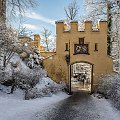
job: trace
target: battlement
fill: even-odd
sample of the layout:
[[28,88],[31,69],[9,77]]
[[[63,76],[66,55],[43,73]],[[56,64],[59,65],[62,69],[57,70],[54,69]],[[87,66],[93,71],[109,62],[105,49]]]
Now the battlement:
[[85,21],[84,24],[80,25],[79,26],[78,21],[72,21],[68,24],[67,24],[62,20],[54,22],[56,23],[56,32],[59,33],[57,32],[61,33],[65,32],[63,33],[68,32],[102,32],[102,31],[106,32],[107,30],[107,22],[105,21],[100,21],[95,25],[97,26],[93,26],[92,23],[92,21]]

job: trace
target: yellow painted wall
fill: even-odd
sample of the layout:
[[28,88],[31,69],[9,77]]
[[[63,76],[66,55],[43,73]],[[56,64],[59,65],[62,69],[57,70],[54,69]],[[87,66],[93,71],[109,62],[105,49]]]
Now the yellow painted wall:
[[46,57],[48,57],[54,54],[56,55],[56,52],[48,52],[42,51],[40,52],[41,56]]
[[22,44],[26,43],[32,48],[37,47],[40,52],[44,52],[46,48],[46,47],[40,45],[40,41],[41,39],[39,34],[35,34],[34,37],[34,41],[32,38],[28,37],[24,37],[24,36],[19,38],[19,40]]
[[[97,26],[99,30],[97,31],[93,31],[92,28],[92,23],[91,21],[87,21],[84,23],[85,29],[83,32],[78,31],[78,23],[77,21],[73,21],[69,24],[71,24],[71,28],[70,31],[64,31],[64,22],[62,21],[57,21],[56,24],[56,55],[52,56],[52,58],[49,58],[43,61],[45,67],[48,72],[49,76],[53,78],[53,79],[57,81],[64,80],[68,85],[69,83],[69,68],[65,60],[65,55],[68,54],[69,54],[69,51],[65,51],[65,44],[68,43],[68,44],[70,43],[70,65],[75,62],[76,62],[84,61],[93,64],[93,87],[96,83],[97,85],[97,77],[98,77],[102,74],[112,73],[112,60],[107,54],[107,22],[103,21],[100,21]],[[79,42],[79,38],[83,38],[84,36],[85,43],[88,44],[89,44],[89,55],[85,54],[80,54],[74,55],[74,44],[78,44]],[[95,51],[95,43],[99,44],[98,45],[98,51]]]
[[64,81],[67,83],[68,83],[67,78],[68,80],[68,68],[66,62],[65,63],[64,58],[62,59],[63,58],[56,56],[58,55],[54,55],[52,56],[47,59],[43,60],[44,66],[47,71],[49,76],[54,80],[57,82]]

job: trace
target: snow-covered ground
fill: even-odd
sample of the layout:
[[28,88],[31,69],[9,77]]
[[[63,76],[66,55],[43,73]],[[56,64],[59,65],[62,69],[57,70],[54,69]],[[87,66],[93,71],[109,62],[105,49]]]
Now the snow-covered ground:
[[86,93],[74,93],[72,96],[62,101],[47,107],[47,109],[42,110],[44,111],[39,111],[29,120],[120,120],[120,111],[119,111],[112,106],[107,100],[103,98],[99,99],[98,98],[93,96],[94,95],[89,95]]
[[[68,105],[69,104],[65,102],[67,102],[71,99],[76,99],[74,97],[74,95],[69,98],[69,97],[70,96],[63,92],[58,92],[57,94],[53,94],[52,97],[45,97],[28,100],[24,100],[24,95],[23,91],[22,91],[18,89],[18,90],[15,91],[14,94],[6,94],[4,90],[4,92],[0,92],[0,120],[35,120],[38,118],[40,118],[40,120],[44,120],[45,115],[48,115],[46,114],[50,112],[48,111],[53,111],[55,106],[59,108],[60,107],[62,102],[59,102],[63,100],[63,107],[64,105],[64,104]],[[78,103],[81,103],[80,106],[78,105],[73,107],[84,107],[87,108],[85,112],[88,112],[89,114],[89,109],[91,109],[91,111],[94,114],[99,114],[101,119],[102,117],[103,119],[101,120],[113,120],[112,118],[116,118],[114,120],[119,120],[120,114],[120,112],[113,108],[109,102],[105,99],[98,99],[97,97],[91,96],[90,97],[89,102],[85,102],[89,100],[87,99],[83,102],[81,97],[80,101],[79,98],[77,101],[79,101]],[[90,106],[94,108],[93,111],[92,110],[92,109],[93,108],[89,108]],[[66,99],[67,97],[69,100]],[[74,102],[77,100],[74,101],[72,100]],[[92,104],[93,106],[90,105]],[[64,100],[65,98],[66,100]],[[70,104],[72,105],[72,103]],[[72,106],[70,107],[72,108]],[[87,106],[86,105],[87,103]],[[111,119],[108,119],[109,118]],[[87,107],[88,106],[88,108]]]
[[22,97],[23,96],[19,90],[17,92],[16,90],[16,94],[14,93],[12,96],[11,94],[5,95],[5,94],[0,92],[0,120],[30,120],[31,116],[34,116],[35,113],[39,111],[42,111],[42,109],[47,109],[47,106],[51,105],[60,101],[68,97],[69,97],[66,93],[60,92],[56,94],[52,95],[52,97],[46,97],[40,98],[29,100],[23,100]]
[[[49,110],[52,110],[52,106],[53,108],[56,103],[56,105],[59,104],[60,101],[65,99],[69,97],[70,96],[63,92],[62,93],[62,88],[66,87],[65,86],[64,84],[61,85],[56,83],[53,81],[44,73],[44,76],[40,78],[39,83],[34,87],[33,92],[35,89],[35,93],[38,95],[39,92],[39,98],[27,100],[24,100],[25,96],[25,94],[24,90],[16,89],[13,94],[8,94],[6,93],[10,93],[10,87],[7,87],[0,85],[0,120],[34,120],[36,117],[36,113],[40,114],[41,115],[42,113],[44,119],[44,117]],[[100,115],[104,117],[104,114],[108,114],[111,118],[114,113],[115,118],[118,118],[114,120],[119,120],[119,114],[118,116],[119,112],[118,111],[114,111],[110,104],[104,99],[102,99],[98,100],[96,97],[92,97],[92,98],[94,101],[94,106],[96,106],[96,109],[95,109]],[[27,74],[29,73],[29,69],[28,68],[25,64],[26,63],[22,62],[18,56],[15,56],[15,58],[13,60],[19,61],[21,66],[21,70],[22,72]],[[46,95],[51,92],[50,96]],[[8,69],[9,73],[11,71]],[[73,99],[75,99],[73,95]],[[43,71],[44,72],[42,69],[41,72]],[[41,120],[45,120],[43,119],[41,119]],[[45,96],[47,97],[42,97]],[[86,102],[85,105],[86,107]],[[103,111],[102,113],[100,112]],[[9,68],[11,67],[7,67]],[[45,92],[46,91],[48,92]],[[109,112],[106,112],[107,111]]]
[[113,106],[110,102],[109,99],[102,98],[100,99],[97,98],[95,94],[95,96],[93,95],[91,96],[93,100],[96,107],[96,114],[100,113],[99,114],[100,118],[102,118],[102,120],[120,120],[120,111],[118,110],[114,107]]
[[[48,106],[60,101],[70,96],[63,92],[62,93],[62,88],[65,86],[62,84],[58,84],[56,83],[48,77],[47,78],[47,73],[41,68],[39,81],[35,87],[32,90],[28,92],[29,94],[29,96],[34,93],[36,99],[30,99],[31,97],[28,98],[31,100],[25,100],[25,90],[22,90],[18,88],[15,90],[13,94],[9,94],[11,90],[11,85],[10,87],[6,87],[2,85],[0,85],[0,120],[30,120],[31,116],[34,116],[35,113],[39,111],[42,111],[43,107],[44,109]],[[20,58],[16,53],[11,60],[12,64],[14,62],[15,64],[18,63],[18,67],[15,70],[22,73],[23,74],[28,75],[30,74],[30,70],[26,65]],[[6,69],[10,75],[8,77],[9,79],[12,74],[12,72],[11,65],[9,64]],[[33,70],[32,72],[34,72]]]
[[[31,117],[35,115],[36,112],[45,110],[47,107],[60,101],[70,96],[63,92],[61,88],[62,86],[56,83],[49,78],[45,76],[44,77],[40,79],[38,84],[35,86],[34,90],[36,90],[36,94],[40,93],[40,98],[32,99],[28,100],[24,100],[25,98],[25,91],[18,88],[15,90],[13,94],[9,94],[11,89],[11,87],[6,87],[2,85],[0,85],[0,120],[30,120]],[[51,86],[53,89],[54,87],[56,92],[51,92]],[[51,93],[49,96],[46,94]],[[48,92],[45,92],[46,91]]]

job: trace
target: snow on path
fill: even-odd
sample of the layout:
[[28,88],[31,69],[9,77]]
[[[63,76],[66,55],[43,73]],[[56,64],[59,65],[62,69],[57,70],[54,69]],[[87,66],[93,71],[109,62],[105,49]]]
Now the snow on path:
[[96,108],[96,115],[98,113],[101,119],[102,117],[102,120],[120,120],[120,111],[113,107],[114,106],[110,103],[109,99],[107,100],[104,98],[98,99],[97,97],[91,96],[94,102],[94,104]]
[[109,101],[103,98],[102,99],[98,99],[97,97],[87,95],[87,96],[82,95],[78,94],[74,95],[72,95],[72,96],[64,100],[52,105],[47,107],[47,109],[42,110],[44,111],[39,111],[29,120],[120,120],[120,111],[119,111],[112,106]]
[[68,96],[68,95],[62,92],[57,93],[59,94],[53,95],[51,96],[53,97],[47,97],[39,98],[31,100],[22,100],[9,97],[6,97],[0,96],[0,120],[30,120],[31,116],[33,116],[36,112],[41,111],[42,111],[43,108],[45,110],[46,107],[50,105],[60,101],[70,96]]

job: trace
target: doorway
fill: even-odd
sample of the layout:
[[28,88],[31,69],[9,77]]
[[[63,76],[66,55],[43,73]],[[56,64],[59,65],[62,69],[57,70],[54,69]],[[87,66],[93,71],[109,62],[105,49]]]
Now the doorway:
[[70,68],[71,69],[70,72],[71,91],[73,92],[76,91],[82,91],[80,90],[84,91],[88,91],[91,92],[92,83],[93,75],[92,77],[93,73],[93,65],[89,63],[85,62],[79,62],[72,64]]

